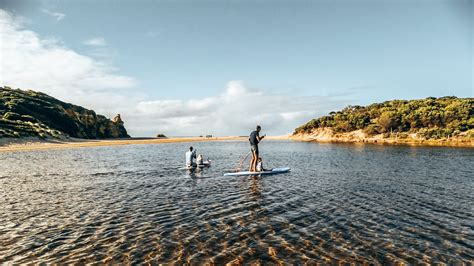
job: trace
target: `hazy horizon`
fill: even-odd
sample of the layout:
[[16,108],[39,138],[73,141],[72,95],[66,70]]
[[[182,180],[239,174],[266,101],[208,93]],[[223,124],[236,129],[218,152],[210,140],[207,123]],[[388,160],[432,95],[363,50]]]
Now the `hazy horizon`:
[[110,117],[120,113],[130,134],[135,137],[147,137],[162,133],[170,136],[229,135],[235,136],[246,135],[259,123],[268,135],[285,135],[309,120],[350,105],[363,105],[395,99],[415,99],[446,96],[473,97],[473,0],[407,1],[403,0],[369,1],[252,1],[226,2],[204,1],[124,1],[111,6],[110,1],[22,1],[0,0],[0,36],[1,40],[0,86],[41,91],[61,100],[85,107]]

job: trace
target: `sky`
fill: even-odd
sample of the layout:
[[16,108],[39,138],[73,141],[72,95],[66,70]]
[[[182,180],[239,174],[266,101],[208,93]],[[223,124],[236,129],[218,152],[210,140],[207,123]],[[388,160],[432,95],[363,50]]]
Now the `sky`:
[[120,113],[130,134],[134,136],[153,136],[160,133],[170,136],[219,135],[247,135],[259,123],[264,133],[275,135],[287,134],[309,120],[350,105],[362,105],[394,99],[413,99],[445,96],[474,97],[473,47],[474,9],[473,0],[351,0],[276,1],[259,0],[225,1],[75,0],[0,0],[0,85],[45,92],[62,100],[86,107],[110,117]]

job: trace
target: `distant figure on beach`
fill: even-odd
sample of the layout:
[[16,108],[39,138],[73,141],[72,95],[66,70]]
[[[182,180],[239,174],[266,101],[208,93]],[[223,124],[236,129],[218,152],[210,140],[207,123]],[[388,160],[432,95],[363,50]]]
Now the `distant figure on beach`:
[[250,167],[249,171],[251,172],[255,172],[256,171],[257,161],[259,157],[258,143],[266,136],[260,136],[259,133],[261,131],[261,127],[257,124],[256,130],[250,133],[249,140],[251,148],[252,156],[252,158],[250,162]]
[[193,150],[193,149],[192,145],[186,153],[185,152],[186,162],[186,167],[190,168],[191,167],[196,167],[196,162],[195,164],[193,160],[196,159],[196,150]]
[[121,120],[121,116],[122,115],[118,114],[114,117],[113,122],[116,123],[123,123],[122,118]]

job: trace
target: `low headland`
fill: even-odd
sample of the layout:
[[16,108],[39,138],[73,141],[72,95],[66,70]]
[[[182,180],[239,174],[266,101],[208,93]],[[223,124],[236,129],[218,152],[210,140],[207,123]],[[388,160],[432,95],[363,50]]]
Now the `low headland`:
[[18,139],[35,137],[41,139],[60,139],[71,138],[94,139],[121,138],[130,138],[119,114],[112,120],[111,120],[102,115],[96,114],[93,110],[89,110],[83,107],[64,102],[43,93],[30,90],[11,89],[11,87],[0,87],[0,138],[14,138]]
[[303,141],[361,143],[417,145],[474,147],[474,98],[463,98],[449,97],[435,98],[431,97],[426,99],[414,100],[396,100],[377,103],[367,106],[349,106],[338,112],[332,112],[328,115],[312,120],[296,129],[289,139]]

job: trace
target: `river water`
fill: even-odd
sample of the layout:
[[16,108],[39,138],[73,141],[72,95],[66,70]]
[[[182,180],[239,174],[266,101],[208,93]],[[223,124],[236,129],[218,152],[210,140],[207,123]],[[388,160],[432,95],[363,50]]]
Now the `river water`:
[[[8,153],[0,153],[0,263],[141,263],[145,262],[185,264],[213,263],[218,265],[230,262],[238,263],[287,264],[350,262],[390,264],[400,262],[410,263],[474,262],[474,149],[459,148],[326,144],[285,141],[263,141],[260,148],[266,167],[291,167],[291,173],[261,177],[222,177],[225,170],[236,166],[249,149],[248,143],[239,141],[208,142],[138,145]],[[180,169],[184,162],[184,154],[190,145],[214,161],[211,168],[192,173]]]

